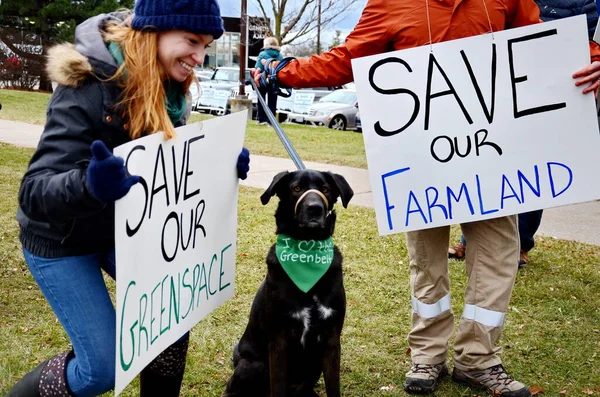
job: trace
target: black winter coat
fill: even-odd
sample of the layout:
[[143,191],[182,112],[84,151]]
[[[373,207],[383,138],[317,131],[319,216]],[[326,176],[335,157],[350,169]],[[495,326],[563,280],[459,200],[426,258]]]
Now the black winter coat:
[[46,123],[37,149],[21,182],[17,218],[21,228],[20,238],[24,248],[35,255],[49,258],[96,253],[114,249],[114,203],[103,204],[90,195],[86,183],[86,169],[91,158],[90,145],[95,140],[102,140],[110,150],[117,146],[130,141],[127,124],[116,106],[123,92],[116,82],[99,80],[115,74],[117,64],[106,48],[98,29],[109,15],[101,15],[85,22],[76,29],[76,46],[66,44],[55,47],[49,51],[48,71],[52,79],[60,84],[53,94],[48,105]]

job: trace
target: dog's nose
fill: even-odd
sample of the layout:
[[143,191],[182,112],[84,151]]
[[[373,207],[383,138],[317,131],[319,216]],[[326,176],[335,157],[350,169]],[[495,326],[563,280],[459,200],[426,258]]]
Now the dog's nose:
[[322,215],[324,211],[323,205],[322,204],[317,202],[313,202],[308,204],[306,209],[308,214],[312,216],[318,217]]

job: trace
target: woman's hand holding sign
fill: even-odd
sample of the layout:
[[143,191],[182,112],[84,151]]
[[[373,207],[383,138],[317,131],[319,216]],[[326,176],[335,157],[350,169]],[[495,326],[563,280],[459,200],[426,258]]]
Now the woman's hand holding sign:
[[590,64],[574,73],[572,77],[576,79],[575,86],[580,86],[585,84],[589,84],[583,89],[583,94],[594,92],[596,98],[598,94],[598,89],[600,86],[600,61],[594,61],[590,63]]
[[87,186],[91,194],[98,200],[105,203],[113,202],[125,196],[129,191],[132,186],[139,182],[139,177],[129,175],[127,171],[122,158],[114,156],[105,145],[102,141],[97,140],[92,143],[91,148],[92,158],[87,170]]
[[247,148],[243,147],[238,157],[236,166],[239,179],[245,180],[249,171],[250,156],[250,152]]

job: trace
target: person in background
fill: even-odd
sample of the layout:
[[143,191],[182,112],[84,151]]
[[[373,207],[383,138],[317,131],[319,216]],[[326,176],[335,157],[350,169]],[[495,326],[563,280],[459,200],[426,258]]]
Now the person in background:
[[[535,0],[540,10],[540,19],[544,21],[551,21],[578,15],[586,15],[587,21],[589,39],[592,41],[598,21],[598,12],[594,0]],[[537,210],[518,214],[518,225],[520,245],[520,251],[518,263],[518,268],[522,268],[528,265],[529,261],[528,252],[534,248],[535,242],[534,236],[540,226],[542,218],[543,210]],[[448,248],[448,257],[461,260],[465,258],[467,243],[464,235],[461,235],[459,242]]]
[[[537,210],[524,213],[518,214],[518,228],[520,247],[519,254],[519,258],[517,262],[517,266],[519,269],[527,266],[529,262],[528,252],[535,246],[534,236],[540,226],[542,218],[543,210]],[[462,234],[459,241],[459,242],[448,248],[448,258],[462,260],[465,258],[467,246],[466,238]]]
[[[353,80],[350,59],[420,46],[539,23],[539,10],[533,0],[478,0],[444,1],[415,0],[407,1],[368,0],[358,23],[343,45],[307,59],[284,59],[271,65],[264,73],[257,68],[253,73],[256,83],[264,82],[273,88],[290,87],[340,86]],[[504,367],[499,355],[501,348],[497,346],[501,335],[517,271],[515,264],[519,256],[519,247],[516,215],[462,224],[462,230],[477,255],[467,253],[466,262],[468,281],[464,301],[465,305],[454,342],[454,357],[453,380],[471,387],[488,389],[494,396],[513,397],[526,397],[531,395],[528,387],[511,376]],[[447,252],[450,226],[408,232],[406,236],[410,260],[411,278],[412,329],[407,337],[413,363],[406,376],[404,388],[409,393],[429,394],[435,391],[440,379],[449,372],[447,365],[448,345],[454,329],[454,315],[451,311]],[[595,93],[600,85],[600,49],[596,43],[589,43],[593,62],[573,74],[576,86],[584,86],[582,94]],[[480,280],[494,280],[487,283]]]
[[[264,66],[262,60],[274,59],[275,60],[281,60],[282,58],[278,41],[275,37],[266,37],[264,40],[264,46],[261,50],[257,58],[255,68],[259,69],[264,71]],[[275,115],[277,107],[277,95],[267,87],[257,85],[259,93],[265,100],[272,114]],[[259,102],[257,114],[257,123],[260,125],[264,125],[269,124],[265,110]]]
[[[6,397],[97,396],[114,389],[116,319],[115,310],[103,279],[102,271],[115,278],[114,202],[126,195],[139,178],[128,174],[122,159],[112,155],[113,147],[162,130],[167,138],[175,137],[175,128],[186,123],[191,108],[186,94],[190,85],[195,82],[194,67],[203,62],[206,48],[224,33],[219,6],[216,0],[137,0],[134,12],[124,11],[96,16],[77,26],[74,45],[64,44],[50,49],[47,69],[51,78],[59,84],[48,104],[46,124],[37,149],[21,182],[17,217],[25,260],[34,278],[70,339],[73,349],[57,355],[42,363],[22,378]],[[163,352],[142,371],[140,377],[140,396],[174,397],[179,395],[185,367],[189,336],[188,333]],[[244,180],[249,169],[249,152],[243,148],[237,163],[238,176]]]

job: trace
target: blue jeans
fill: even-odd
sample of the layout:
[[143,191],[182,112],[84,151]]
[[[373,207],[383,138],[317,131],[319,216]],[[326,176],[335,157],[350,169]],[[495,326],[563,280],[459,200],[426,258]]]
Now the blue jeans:
[[57,258],[45,258],[34,255],[23,249],[25,260],[33,276],[67,334],[73,346],[75,357],[68,362],[66,377],[68,386],[74,395],[78,397],[98,396],[114,388],[115,356],[116,314],[104,281],[101,269],[105,270],[114,280],[115,276],[115,251],[88,255]]

